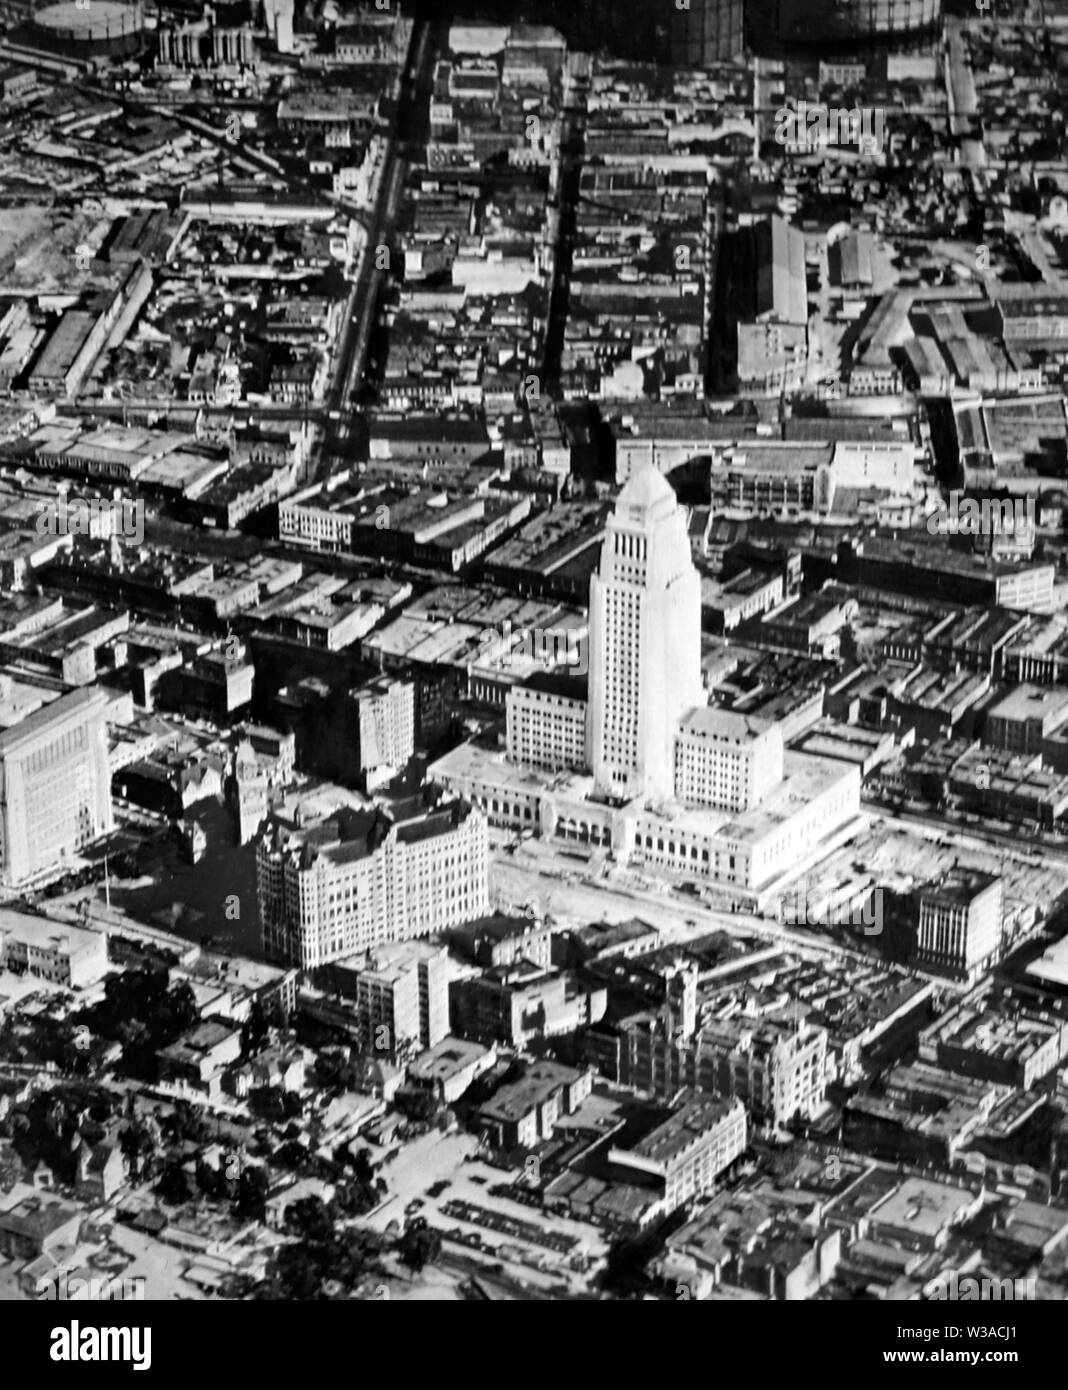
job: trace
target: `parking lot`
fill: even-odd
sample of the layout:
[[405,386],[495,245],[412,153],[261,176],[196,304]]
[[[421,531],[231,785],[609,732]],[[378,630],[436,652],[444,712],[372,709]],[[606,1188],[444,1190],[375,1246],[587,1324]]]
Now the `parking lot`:
[[510,1266],[514,1275],[545,1286],[555,1278],[572,1278],[571,1261],[596,1263],[605,1257],[608,1242],[598,1227],[544,1212],[491,1190],[512,1182],[516,1175],[478,1159],[479,1145],[474,1135],[431,1132],[407,1144],[381,1171],[391,1191],[388,1199],[359,1223],[381,1232],[419,1216],[448,1238],[447,1245],[477,1251]]

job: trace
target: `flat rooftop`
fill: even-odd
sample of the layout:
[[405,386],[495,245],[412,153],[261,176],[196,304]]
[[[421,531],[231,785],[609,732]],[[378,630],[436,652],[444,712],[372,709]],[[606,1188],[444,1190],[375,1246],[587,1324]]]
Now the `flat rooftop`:
[[426,1082],[435,1081],[445,1081],[472,1065],[482,1058],[490,1055],[490,1050],[478,1043],[449,1036],[443,1039],[408,1066],[409,1074],[415,1079]]
[[1031,719],[1045,720],[1049,716],[1063,712],[1068,713],[1068,690],[1052,686],[1042,687],[1026,684],[1021,684],[1007,693],[987,712],[989,716],[1017,721]]
[[871,1212],[872,1220],[879,1224],[891,1226],[903,1231],[917,1232],[931,1239],[959,1218],[976,1200],[973,1194],[967,1189],[917,1178],[909,1178],[903,1183]]
[[667,1166],[697,1143],[716,1125],[726,1118],[738,1105],[738,1101],[715,1098],[709,1096],[699,1096],[689,1100],[627,1149],[613,1150],[613,1160],[624,1163],[629,1156]]

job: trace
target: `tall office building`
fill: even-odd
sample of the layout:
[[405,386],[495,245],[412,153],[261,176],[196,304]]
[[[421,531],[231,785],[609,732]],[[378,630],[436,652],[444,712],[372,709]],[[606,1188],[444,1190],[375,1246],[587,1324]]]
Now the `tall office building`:
[[676,66],[698,68],[737,57],[744,52],[744,0],[678,0],[673,14],[670,34],[672,62]]
[[489,909],[487,821],[481,812],[459,800],[415,818],[395,823],[378,807],[357,811],[345,809],[310,823],[275,816],[257,846],[257,890],[264,949],[268,958],[309,970],[388,943],[427,935],[484,916]]
[[1000,876],[954,868],[941,880],[920,890],[917,931],[917,959],[924,967],[973,983],[996,958],[1001,942],[1003,910],[1003,884]]
[[446,947],[415,940],[375,948],[365,956],[333,966],[334,980],[343,995],[354,1000],[364,1045],[371,1050],[395,1055],[409,1044],[418,1052],[437,1045],[449,1032],[449,955]]
[[0,734],[0,876],[6,885],[22,884],[60,865],[65,858],[113,829],[106,723],[107,696],[101,691],[84,687],[61,697]]
[[413,753],[415,744],[415,704],[414,685],[410,682],[383,678],[362,689],[352,692],[352,698],[355,703],[359,766],[370,788],[386,782],[403,769]]
[[692,561],[684,514],[668,481],[651,466],[637,470],[623,489],[607,525],[599,572],[591,576],[589,614],[589,695],[587,719],[587,761],[593,772],[598,796],[625,801],[641,796],[670,797],[674,794],[674,749],[677,726],[687,710],[704,703],[700,667],[700,580]]
[[707,706],[701,678],[700,591],[683,517],[670,484],[649,461],[631,473],[607,526],[598,569],[590,581],[588,696],[583,702],[581,688],[524,690],[507,695],[509,761],[463,744],[434,763],[428,773],[436,782],[482,807],[490,823],[562,841],[576,840],[647,870],[705,880],[746,896],[764,894],[777,879],[816,858],[822,841],[846,828],[859,813],[860,775],[857,767],[783,749],[782,729],[761,719]]

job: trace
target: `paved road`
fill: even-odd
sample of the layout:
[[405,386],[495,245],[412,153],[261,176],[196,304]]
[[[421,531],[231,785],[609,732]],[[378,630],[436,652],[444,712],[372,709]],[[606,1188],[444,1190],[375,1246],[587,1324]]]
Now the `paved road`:
[[552,396],[559,393],[561,365],[570,299],[570,281],[577,222],[577,207],[585,143],[583,114],[586,108],[586,87],[590,70],[588,61],[582,61],[583,55],[575,55],[568,61],[559,147],[560,170],[556,204],[557,220],[553,283],[550,290],[542,367],[543,389]]
[[879,817],[884,823],[934,830],[944,838],[981,852],[993,846],[1010,851],[1016,859],[1040,858],[1068,869],[1068,851],[1049,844],[1044,839],[1028,838],[1022,833],[1004,832],[949,820],[936,812],[899,811],[874,801],[862,801],[862,810]]
[[[519,912],[528,905],[559,920],[622,922],[636,915],[660,929],[664,945],[681,944],[718,931],[763,939],[800,952],[851,957],[870,962],[872,957],[828,936],[791,929],[775,921],[744,912],[733,913],[710,907],[699,899],[673,891],[661,892],[639,886],[617,869],[609,880],[591,877],[596,871],[576,861],[561,859],[553,845],[530,840],[510,855],[499,850],[491,856],[490,886],[502,908],[512,907]],[[491,847],[506,842],[511,837],[491,829]],[[574,883],[560,877],[561,872],[574,875]]]
[[379,260],[378,248],[391,246],[411,160],[421,153],[429,132],[429,107],[434,63],[444,22],[419,19],[415,23],[391,136],[387,144],[375,204],[367,223],[367,240],[347,303],[335,361],[333,382],[327,398],[328,423],[314,473],[321,477],[351,438],[353,402],[364,381],[369,346],[377,315],[380,294],[390,272]]
[[951,135],[961,141],[961,162],[970,167],[983,167],[987,161],[982,139],[968,138],[974,127],[973,120],[979,110],[973,71],[965,61],[966,43],[961,21],[953,17],[946,17],[945,75],[949,110],[949,126]]

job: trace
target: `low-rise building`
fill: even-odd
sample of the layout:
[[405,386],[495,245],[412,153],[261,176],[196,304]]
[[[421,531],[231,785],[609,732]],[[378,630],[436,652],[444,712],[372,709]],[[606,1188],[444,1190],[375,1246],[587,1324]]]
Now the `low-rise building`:
[[1013,1001],[1007,1011],[1001,1001],[993,999],[991,989],[987,987],[957,1004],[919,1034],[919,1059],[953,1072],[1026,1091],[1060,1065],[1068,1055],[1068,1019],[1021,998]]
[[226,1068],[239,1059],[241,1051],[241,1032],[217,1019],[212,1018],[197,1024],[179,1037],[175,1042],[161,1049],[158,1055],[162,1078],[215,1097],[221,1094],[223,1074]]
[[463,1035],[484,1040],[496,1040],[521,1048],[537,1039],[569,1033],[598,1022],[605,1014],[607,997],[605,989],[585,987],[574,975],[522,961],[512,966],[490,968],[479,977],[456,981],[450,989],[450,1016],[454,1030]]
[[608,1161],[625,1172],[638,1184],[654,1182],[660,1195],[663,1215],[667,1215],[694,1198],[712,1189],[719,1175],[744,1152],[747,1142],[747,1122],[745,1108],[737,1098],[727,1101],[715,1099],[697,1092],[682,1094],[676,1108],[654,1128],[635,1142],[609,1149]]
[[30,1188],[24,1184],[17,1184],[12,1190],[0,1198],[0,1252],[5,1258],[20,1261],[32,1260],[45,1253],[76,1244],[83,1218],[81,1209],[55,1195]]
[[496,1061],[496,1051],[469,1040],[459,1039],[450,1035],[444,1038],[410,1064],[408,1070],[409,1079],[432,1090],[440,1100],[449,1105],[459,1100],[479,1076],[492,1069]]
[[17,972],[23,971],[71,988],[87,988],[101,979],[109,970],[106,934],[28,914],[0,908],[0,967]]
[[486,1133],[497,1148],[508,1149],[516,1147],[532,1148],[551,1136],[560,1116],[573,1113],[592,1092],[593,1072],[573,1069],[550,1061],[541,1060],[529,1065],[521,1079],[503,1085],[477,1112],[476,1123],[481,1132]]

